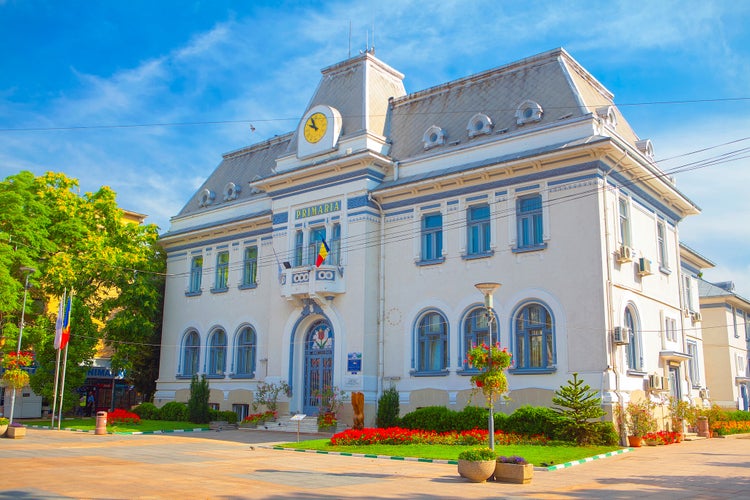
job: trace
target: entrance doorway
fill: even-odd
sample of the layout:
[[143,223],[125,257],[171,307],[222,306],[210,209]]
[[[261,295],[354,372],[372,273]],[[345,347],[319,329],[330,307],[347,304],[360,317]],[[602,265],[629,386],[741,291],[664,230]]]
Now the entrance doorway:
[[308,415],[317,415],[320,403],[318,396],[323,390],[332,388],[333,382],[333,357],[334,339],[332,327],[327,320],[321,319],[312,324],[305,336],[305,361],[303,407],[303,412]]

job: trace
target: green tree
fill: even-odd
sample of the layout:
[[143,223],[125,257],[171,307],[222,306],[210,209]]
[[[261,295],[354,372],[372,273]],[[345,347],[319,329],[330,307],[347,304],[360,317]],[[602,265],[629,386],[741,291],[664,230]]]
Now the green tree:
[[24,274],[20,267],[27,266],[37,270],[30,276],[30,298],[26,313],[22,350],[34,350],[38,368],[29,381],[34,391],[49,399],[52,394],[56,354],[53,345],[56,308],[48,306],[51,298],[60,297],[65,289],[74,294],[66,380],[66,404],[74,401],[73,391],[82,384],[100,341],[112,348],[113,369],[127,369],[130,377],[134,370],[153,371],[156,360],[152,346],[159,344],[164,264],[163,251],[157,246],[158,229],[155,225],[124,224],[122,210],[117,206],[115,193],[106,186],[93,193],[80,193],[77,180],[52,171],[40,176],[24,171],[0,181],[0,330],[6,339],[4,350],[15,350],[23,291]]
[[554,405],[553,409],[565,419],[568,433],[580,445],[586,444],[592,440],[595,429],[595,423],[591,420],[600,418],[606,414],[601,407],[601,400],[588,384],[578,378],[577,373],[573,373],[573,379],[556,391],[552,401]]
[[385,389],[379,399],[376,418],[376,425],[380,428],[387,428],[396,426],[398,424],[400,411],[399,396],[398,390],[392,384],[389,388]]
[[199,381],[197,374],[194,374],[191,380],[190,391],[190,397],[188,403],[188,418],[190,422],[199,424],[210,422],[209,401],[210,393],[209,384],[204,374]]

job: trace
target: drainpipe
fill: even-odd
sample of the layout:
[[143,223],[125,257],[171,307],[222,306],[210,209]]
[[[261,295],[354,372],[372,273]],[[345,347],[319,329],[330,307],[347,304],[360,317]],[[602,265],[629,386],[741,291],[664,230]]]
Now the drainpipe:
[[603,182],[604,186],[603,197],[605,240],[605,252],[607,279],[607,296],[606,294],[608,312],[607,331],[605,343],[605,349],[611,361],[611,369],[615,377],[615,392],[620,408],[624,407],[620,384],[620,376],[617,367],[616,352],[610,335],[614,328],[614,324],[613,320],[614,316],[612,272],[609,219],[608,218],[608,176],[628,155],[626,150],[622,156],[615,165],[605,172]]
[[[372,193],[368,193],[368,200],[376,205],[379,211],[380,217],[380,242],[379,249],[380,253],[379,264],[379,299],[378,322],[378,335],[377,339],[378,345],[377,393],[378,400],[383,393],[384,363],[384,336],[385,314],[385,275],[384,271],[385,267],[385,221],[384,212],[382,206],[372,195]],[[394,175],[397,171],[397,165],[394,172]]]

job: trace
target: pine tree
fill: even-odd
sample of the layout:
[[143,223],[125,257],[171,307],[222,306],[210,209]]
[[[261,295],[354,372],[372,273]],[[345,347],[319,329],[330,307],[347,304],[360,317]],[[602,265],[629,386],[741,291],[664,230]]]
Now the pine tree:
[[210,422],[209,405],[209,401],[210,391],[208,382],[204,374],[199,381],[197,374],[192,377],[190,388],[190,396],[188,404],[188,417],[190,422],[200,424]]
[[584,445],[591,441],[594,430],[594,426],[591,420],[600,418],[606,414],[601,407],[601,398],[582,380],[578,378],[577,373],[573,373],[573,379],[568,381],[568,385],[562,386],[555,392],[555,396],[552,401],[554,405],[553,409],[561,415],[567,422],[567,430],[579,445]]

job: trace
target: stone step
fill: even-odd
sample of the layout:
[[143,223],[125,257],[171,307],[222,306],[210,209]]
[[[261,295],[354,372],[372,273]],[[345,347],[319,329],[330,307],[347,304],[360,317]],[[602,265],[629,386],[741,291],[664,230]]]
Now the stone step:
[[345,430],[347,426],[339,424],[334,432],[319,432],[317,424],[317,418],[314,416],[307,417],[300,421],[292,421],[289,415],[278,417],[276,421],[270,421],[258,426],[255,428],[249,428],[240,426],[240,429],[264,431],[271,431],[295,433],[299,431],[300,433],[311,434],[331,435],[335,433]]

